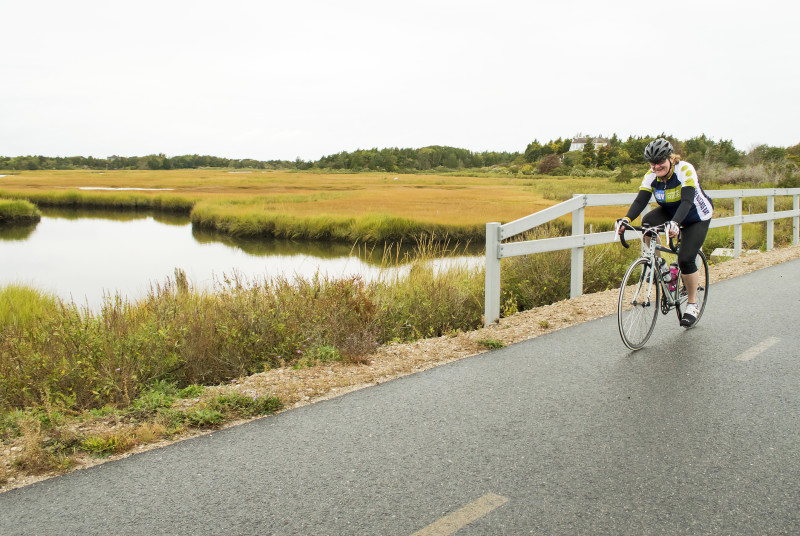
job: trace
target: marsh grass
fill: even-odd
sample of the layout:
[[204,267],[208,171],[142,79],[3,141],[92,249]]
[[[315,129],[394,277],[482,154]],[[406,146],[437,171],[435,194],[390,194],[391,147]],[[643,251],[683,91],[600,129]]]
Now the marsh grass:
[[421,221],[386,213],[369,213],[358,216],[347,216],[328,214],[319,214],[311,216],[291,214],[271,207],[243,204],[237,206],[222,204],[200,203],[191,212],[192,225],[199,229],[218,231],[238,237],[253,238],[271,238],[301,240],[315,240],[345,242],[388,243],[400,241],[429,240],[433,238],[446,236],[463,241],[483,239],[485,224],[463,225],[452,225]]
[[561,202],[571,199],[574,194],[615,193],[628,193],[636,190],[631,183],[619,183],[606,178],[588,177],[569,177],[551,178],[535,179],[526,183],[532,191],[548,200]]
[[37,222],[41,219],[41,214],[35,205],[25,200],[13,199],[0,199],[0,225],[5,224],[31,224]]
[[60,307],[59,299],[54,295],[17,283],[0,287],[0,330],[8,326],[26,326],[33,325],[51,315]]
[[194,205],[196,201],[192,199],[176,195],[148,195],[132,192],[107,192],[99,193],[75,190],[68,191],[47,191],[43,192],[35,191],[20,192],[14,191],[0,191],[0,196],[5,197],[26,200],[28,204],[49,207],[86,208],[113,208],[119,210],[158,210],[188,213]]

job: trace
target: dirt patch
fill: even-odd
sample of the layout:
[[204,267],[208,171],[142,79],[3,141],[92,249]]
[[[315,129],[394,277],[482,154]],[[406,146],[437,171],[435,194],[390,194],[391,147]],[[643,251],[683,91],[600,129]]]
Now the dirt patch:
[[[486,346],[479,341],[495,340],[507,345],[534,338],[543,334],[615,313],[618,291],[613,289],[604,292],[589,294],[516,314],[485,328],[438,338],[421,340],[410,344],[391,344],[380,348],[362,365],[335,363],[298,370],[287,368],[278,369],[238,379],[227,385],[208,388],[209,394],[233,392],[251,396],[278,396],[288,410],[428,369],[486,351]],[[800,257],[800,245],[744,256],[714,265],[710,268],[711,284]],[[74,469],[79,469],[171,444],[181,440],[212,432],[204,431],[187,433],[167,441],[161,441],[140,446],[128,453],[101,459],[84,456],[76,460]],[[17,475],[0,488],[0,492],[20,487],[58,475],[49,474],[37,476]],[[16,447],[9,447],[0,452],[0,470],[10,466]],[[225,427],[235,426],[247,421],[226,423]],[[109,427],[120,426],[111,421]]]

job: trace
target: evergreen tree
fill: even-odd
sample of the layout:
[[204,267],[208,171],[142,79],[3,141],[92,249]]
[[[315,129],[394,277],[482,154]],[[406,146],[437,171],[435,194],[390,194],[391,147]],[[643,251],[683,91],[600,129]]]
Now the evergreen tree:
[[532,163],[537,161],[543,157],[542,149],[542,145],[537,141],[539,140],[535,140],[528,144],[525,150],[524,155],[526,162]]
[[593,141],[591,137],[587,137],[587,140],[583,148],[581,162],[582,165],[588,168],[595,166],[596,158],[595,150]]

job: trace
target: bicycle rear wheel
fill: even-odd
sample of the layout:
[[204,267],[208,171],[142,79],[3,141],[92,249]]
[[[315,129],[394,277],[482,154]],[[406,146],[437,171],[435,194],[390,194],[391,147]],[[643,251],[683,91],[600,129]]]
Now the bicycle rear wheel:
[[650,337],[654,329],[659,311],[660,288],[658,280],[658,274],[654,274],[653,281],[649,281],[649,264],[646,259],[642,258],[637,260],[629,267],[624,276],[621,284],[618,305],[618,322],[619,332],[623,342],[629,349],[636,350],[641,349]]
[[[707,300],[708,294],[708,289],[710,282],[709,277],[708,264],[704,254],[701,250],[696,257],[696,262],[699,277],[697,295],[698,314],[695,322],[691,327],[695,327],[702,317]],[[681,319],[687,303],[687,291],[682,277],[679,277],[678,290],[678,302],[676,309],[679,321]]]

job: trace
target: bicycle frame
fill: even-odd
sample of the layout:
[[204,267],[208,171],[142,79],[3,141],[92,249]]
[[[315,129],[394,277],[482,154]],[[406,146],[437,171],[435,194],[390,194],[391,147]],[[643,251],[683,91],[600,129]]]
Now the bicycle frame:
[[[664,301],[661,305],[662,314],[667,314],[670,310],[680,303],[678,296],[678,291],[679,285],[675,284],[675,290],[670,290],[669,285],[664,281],[662,272],[658,268],[656,260],[657,257],[656,252],[661,252],[673,254],[677,254],[677,246],[673,246],[670,238],[670,247],[662,246],[659,241],[659,234],[666,229],[664,224],[659,226],[644,228],[637,228],[633,226],[626,226],[639,234],[641,251],[640,258],[645,259],[651,268],[648,273],[648,277],[646,282],[648,285],[657,284],[661,287],[661,295]],[[629,247],[622,234],[619,238],[625,247]],[[649,295],[650,288],[648,287],[645,295]],[[680,270],[676,277],[681,278]],[[644,239],[647,237],[651,238],[648,240]]]

